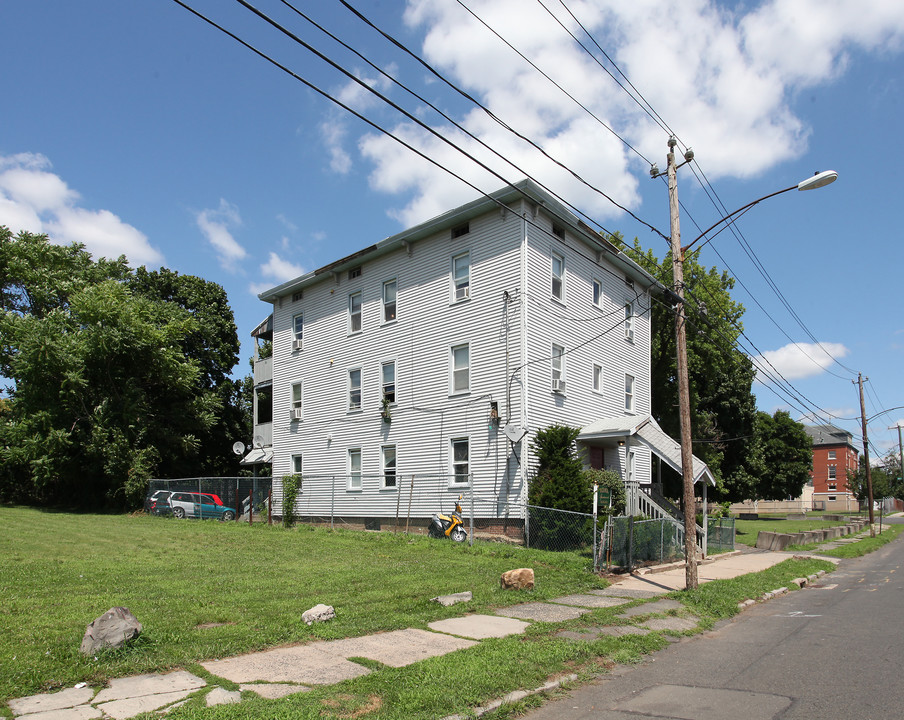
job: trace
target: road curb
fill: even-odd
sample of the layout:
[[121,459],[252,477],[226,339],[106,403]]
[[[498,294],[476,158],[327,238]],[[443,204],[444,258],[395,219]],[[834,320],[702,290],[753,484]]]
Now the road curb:
[[[781,587],[764,593],[759,599],[747,599],[738,604],[738,609],[742,611],[761,602],[765,602],[774,598],[785,594],[789,591],[788,587]],[[795,578],[790,583],[800,589],[815,582],[826,574],[826,570],[821,570],[805,578]]]

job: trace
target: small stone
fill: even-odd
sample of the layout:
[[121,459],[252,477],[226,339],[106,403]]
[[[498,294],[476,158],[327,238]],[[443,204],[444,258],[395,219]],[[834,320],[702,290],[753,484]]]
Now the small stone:
[[431,598],[431,601],[436,602],[447,607],[463,602],[468,602],[472,600],[472,593],[468,591],[441,596]]
[[316,622],[325,622],[335,618],[335,612],[333,607],[323,604],[319,604],[304,612],[301,619],[309,626]]
[[527,568],[523,568],[504,572],[501,577],[501,589],[526,590],[533,589],[535,583],[534,570]]
[[99,650],[111,648],[119,648],[140,635],[143,629],[141,624],[133,614],[125,607],[114,607],[93,621],[87,627],[80,648],[80,652],[85,655],[91,655]]

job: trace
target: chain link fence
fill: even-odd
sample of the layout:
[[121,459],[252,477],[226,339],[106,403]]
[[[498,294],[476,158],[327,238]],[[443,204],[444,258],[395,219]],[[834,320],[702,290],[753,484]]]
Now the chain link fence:
[[684,557],[684,536],[683,529],[668,519],[636,519],[632,516],[610,517],[603,528],[599,554],[596,567],[633,569],[636,565],[670,562]]
[[251,522],[267,521],[270,513],[272,478],[263,477],[213,477],[170,479],[154,479],[150,481],[144,507],[149,514],[164,516],[176,515],[180,516],[232,520]]
[[731,551],[735,549],[735,517],[721,517],[719,518],[708,518],[707,553],[713,553]]

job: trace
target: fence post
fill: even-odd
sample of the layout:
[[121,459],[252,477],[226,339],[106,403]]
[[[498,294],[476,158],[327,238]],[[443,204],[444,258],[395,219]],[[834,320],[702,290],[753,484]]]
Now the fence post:
[[249,490],[249,527],[253,522],[253,488]]
[[331,501],[330,524],[331,530],[335,529],[334,528],[334,513],[335,491],[335,476],[331,476]]
[[628,555],[627,559],[628,563],[628,572],[633,571],[633,551],[634,529],[634,516],[630,514],[628,523],[629,527],[628,548]]
[[525,503],[524,508],[524,541],[525,547],[529,548],[530,546],[529,540],[530,530],[530,505]]
[[474,509],[475,503],[474,496],[473,473],[469,474],[470,494],[470,517],[469,526],[470,524],[469,533],[469,545],[473,547],[474,537]]
[[268,526],[272,526],[272,499],[273,495],[272,478],[271,480],[271,486],[268,495],[268,513],[267,522]]

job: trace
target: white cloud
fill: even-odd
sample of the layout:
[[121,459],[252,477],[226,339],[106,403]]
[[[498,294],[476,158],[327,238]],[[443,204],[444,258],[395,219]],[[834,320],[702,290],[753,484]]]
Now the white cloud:
[[20,230],[48,234],[53,242],[60,244],[81,243],[96,257],[115,258],[124,253],[132,265],[159,266],[163,261],[163,255],[152,246],[144,234],[108,210],[91,210],[78,206],[79,194],[68,186],[64,180],[50,171],[51,163],[44,155],[31,153],[23,153],[11,156],[0,156],[0,222],[16,233]]
[[231,229],[241,225],[242,221],[237,208],[222,198],[217,209],[206,209],[196,214],[197,225],[213,247],[218,256],[221,266],[228,271],[235,271],[237,262],[246,258],[248,253],[233,237]]
[[[773,375],[778,372],[784,379],[789,381],[816,376],[821,374],[834,363],[834,359],[842,359],[848,354],[848,350],[843,344],[825,342],[820,344],[798,343],[792,343],[773,351],[768,351],[754,358],[756,366],[766,368],[766,374]],[[760,382],[767,382],[761,370],[757,377]]]
[[282,258],[274,252],[270,251],[267,262],[260,266],[260,270],[264,277],[271,278],[279,283],[286,282],[305,274],[307,271],[302,267]]
[[[792,101],[801,89],[834,79],[845,69],[850,51],[899,52],[904,42],[904,4],[877,0],[771,0],[745,11],[743,4],[729,11],[708,0],[576,0],[568,6],[681,139],[691,145],[710,179],[753,176],[805,152],[810,128],[795,114]],[[457,4],[439,0],[408,0],[404,19],[411,29],[423,32],[422,55],[450,79],[475,96],[500,117],[624,205],[638,208],[637,182],[648,169],[638,157]],[[469,7],[645,156],[662,164],[666,150],[666,135],[550,17],[541,5],[517,0],[471,0]],[[406,206],[390,212],[404,223],[418,222],[475,193],[385,136],[367,132],[358,143],[359,152],[371,163],[370,186],[387,193],[413,195]],[[620,214],[609,202],[552,165],[475,109],[455,119],[564,197],[602,221]],[[438,140],[404,122],[393,131],[486,191],[503,184]],[[523,175],[493,158],[469,139],[464,146],[512,181]],[[354,160],[328,142],[335,171],[344,173]],[[546,4],[579,37],[582,31],[557,3]],[[345,96],[354,103],[367,103],[359,88],[348,87]],[[455,137],[457,132],[441,124],[434,127],[444,136]]]

